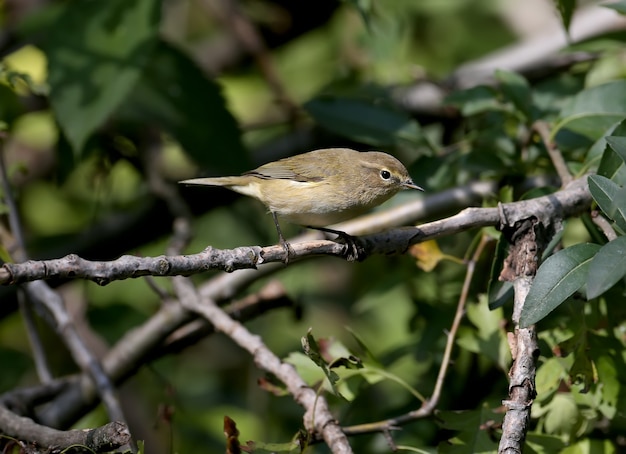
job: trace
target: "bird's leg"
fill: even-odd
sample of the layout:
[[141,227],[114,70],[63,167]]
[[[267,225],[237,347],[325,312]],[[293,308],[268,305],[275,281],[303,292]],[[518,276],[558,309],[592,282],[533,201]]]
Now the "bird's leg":
[[282,261],[286,264],[288,264],[290,256],[295,255],[295,253],[288,242],[284,238],[279,223],[276,213],[272,211],[271,213],[274,221],[275,225],[279,238],[279,242],[285,251],[285,259]]
[[308,228],[321,231],[327,233],[335,234],[345,242],[348,248],[346,252],[346,258],[350,261],[363,261],[366,257],[365,252],[362,246],[359,245],[358,238],[354,236],[350,235],[345,232],[337,230],[327,228],[323,227],[319,227],[307,226]]

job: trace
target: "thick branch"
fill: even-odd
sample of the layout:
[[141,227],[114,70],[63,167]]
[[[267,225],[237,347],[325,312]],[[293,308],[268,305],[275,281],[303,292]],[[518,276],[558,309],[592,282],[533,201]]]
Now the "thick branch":
[[61,431],[37,424],[30,419],[16,415],[5,407],[0,405],[0,434],[39,445],[47,448],[48,452],[60,452],[72,447],[84,447],[83,451],[100,452],[107,452],[125,445],[130,441],[130,434],[126,425],[120,422],[112,422],[94,429]]

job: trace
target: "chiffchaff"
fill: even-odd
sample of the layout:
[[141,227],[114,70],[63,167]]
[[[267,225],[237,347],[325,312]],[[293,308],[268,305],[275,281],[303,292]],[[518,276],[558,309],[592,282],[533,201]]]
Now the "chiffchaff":
[[405,166],[391,155],[380,152],[359,152],[345,147],[317,150],[272,162],[238,176],[193,179],[181,181],[182,184],[197,185],[222,186],[242,194],[256,198],[267,206],[273,217],[281,245],[285,248],[288,259],[290,250],[282,234],[277,216],[293,223],[316,229],[338,234],[354,245],[354,241],[345,233],[322,227],[355,217],[384,202],[401,190],[407,188],[424,190],[413,182]]

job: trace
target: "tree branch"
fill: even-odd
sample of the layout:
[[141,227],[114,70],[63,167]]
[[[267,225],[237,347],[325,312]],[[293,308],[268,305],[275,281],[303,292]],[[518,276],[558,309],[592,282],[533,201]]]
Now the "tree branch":
[[241,324],[232,319],[211,300],[199,296],[189,279],[177,276],[174,280],[174,285],[182,305],[202,316],[212,323],[215,328],[224,333],[253,356],[255,363],[261,368],[271,373],[284,383],[296,402],[305,408],[304,424],[310,434],[321,434],[326,443],[334,454],[350,454],[352,450],[345,435],[331,413],[325,398],[311,389],[300,376],[292,365],[282,361],[269,349],[265,346],[260,337],[252,334]]
[[[210,270],[221,270],[229,272],[242,269],[256,269],[258,265],[283,261],[284,249],[279,245],[264,247],[254,246],[223,250],[209,247],[200,253],[182,256],[139,257],[127,255],[108,262],[89,261],[73,255],[53,260],[31,261],[18,264],[4,264],[0,271],[0,284],[14,284],[55,277],[72,279],[79,278],[92,280],[101,285],[106,285],[111,281],[148,275],[157,276],[189,275]],[[534,216],[547,221],[550,216],[565,217],[575,215],[588,208],[591,202],[591,197],[587,189],[586,178],[581,178],[556,193],[541,197],[502,205],[502,212],[495,208],[468,208],[453,216],[416,227],[405,227],[359,237],[365,256],[376,254],[388,255],[402,253],[412,244],[478,227],[502,225],[505,220],[500,218],[506,212],[518,213],[523,219]],[[348,248],[346,244],[325,240],[315,240],[303,242],[292,243],[293,255],[292,263],[310,256],[325,255],[345,257]]]
[[37,424],[28,418],[19,416],[0,404],[0,433],[5,436],[14,438],[29,443],[34,443],[40,446],[46,447],[46,452],[62,452],[69,448],[84,447],[84,451],[97,452],[108,452],[125,445],[130,442],[130,434],[126,425],[120,422],[112,422],[94,429],[61,431]]

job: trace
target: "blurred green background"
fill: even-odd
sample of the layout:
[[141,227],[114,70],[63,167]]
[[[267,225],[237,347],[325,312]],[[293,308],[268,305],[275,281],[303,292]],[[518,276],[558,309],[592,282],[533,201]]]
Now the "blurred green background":
[[[329,146],[380,149],[400,157],[427,195],[481,179],[513,186],[527,177],[555,175],[540,144],[523,137],[533,119],[553,120],[566,99],[585,87],[624,77],[623,36],[606,34],[570,50],[605,50],[591,62],[563,66],[521,85],[532,91],[532,104],[526,111],[505,88],[516,85],[500,73],[501,89],[492,86],[458,92],[448,78],[459,66],[538,33],[547,24],[560,21],[551,1],[464,0],[229,1],[207,0],[1,1],[1,7],[0,123],[5,133],[3,154],[23,225],[27,251],[32,259],[57,258],[72,253],[94,260],[111,260],[123,254],[155,257],[165,252],[176,214],[150,181],[151,175],[183,195],[194,215],[194,237],[186,252],[195,254],[209,245],[220,248],[276,243],[273,220],[258,202],[215,188],[177,188],[176,181],[194,176],[239,173],[280,157]],[[422,405],[404,384],[428,398],[433,388],[466,270],[462,260],[470,255],[482,231],[470,231],[439,240],[438,247],[454,260],[442,260],[433,271],[420,269],[413,255],[371,257],[359,264],[323,257],[295,263],[241,290],[235,300],[256,292],[270,280],[279,279],[293,305],[262,314],[245,325],[281,357],[294,361],[311,384],[322,379],[319,370],[301,354],[301,339],[310,327],[316,339],[328,339],[339,357],[347,355],[343,345],[365,362],[367,372],[344,377],[341,398],[326,393],[339,420],[345,426],[395,417]],[[287,443],[302,426],[302,411],[289,396],[278,397],[258,387],[257,380],[264,376],[247,354],[222,335],[213,335],[187,348],[147,364],[121,385],[120,394],[134,437],[145,441],[147,453],[224,452],[223,416],[235,419],[243,441]],[[446,442],[458,432],[480,434],[479,442],[463,444],[462,452],[496,449],[498,439],[481,424],[503,416],[496,411],[507,394],[507,368],[511,365],[504,333],[511,305],[488,311],[486,293],[496,241],[492,241],[478,263],[468,305],[438,409],[468,411],[465,428],[442,415],[415,421],[393,433],[394,443],[428,452],[453,450]],[[103,287],[87,281],[51,282],[65,299],[69,311],[88,328],[85,342],[101,356],[130,330],[147,322],[164,302],[144,279],[117,281]],[[13,287],[1,288],[0,333],[0,392],[38,383]],[[396,93],[422,82],[435,83],[449,99],[431,112],[402,108]],[[61,341],[43,321],[38,320],[53,373],[59,377],[77,370]],[[356,453],[391,452],[382,433],[350,438]],[[569,142],[560,140],[574,169],[585,165],[580,136]],[[558,446],[575,439],[573,425],[567,422],[545,435]],[[73,425],[89,427],[107,422],[100,406]],[[578,222],[571,222],[565,236],[575,242],[589,238]],[[488,206],[520,196],[503,191],[477,203]],[[402,193],[382,208],[418,199],[423,195]],[[464,207],[453,203],[434,216],[450,215]],[[216,276],[216,272],[193,276],[198,285]],[[169,280],[156,278],[156,285],[171,293]],[[306,452],[329,452],[320,443]],[[300,228],[284,225],[285,233],[295,235]],[[611,440],[619,425],[606,430]],[[10,235],[2,242],[7,255]]]

